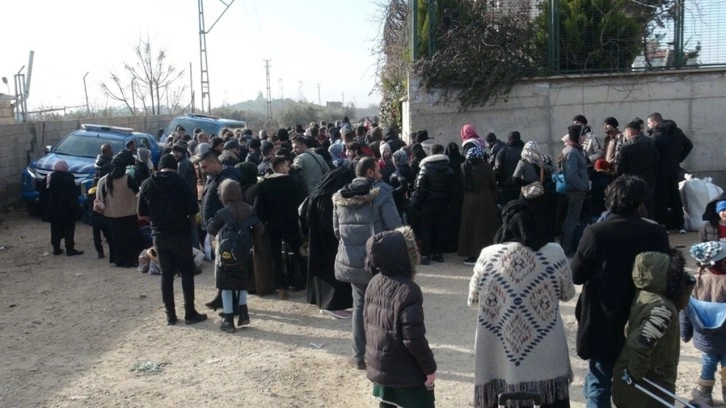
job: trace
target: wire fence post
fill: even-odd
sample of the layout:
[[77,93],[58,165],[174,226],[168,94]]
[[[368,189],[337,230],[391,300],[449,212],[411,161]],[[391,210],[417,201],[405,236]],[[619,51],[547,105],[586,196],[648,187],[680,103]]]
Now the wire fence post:
[[560,57],[559,40],[560,35],[559,24],[560,17],[559,14],[559,0],[549,0],[550,13],[549,14],[548,29],[549,33],[548,38],[548,67],[554,72],[559,72],[559,61]]
[[677,0],[674,6],[675,7],[674,20],[674,59],[673,64],[676,69],[682,68],[685,62],[684,59],[684,35],[685,13],[685,0]]
[[411,3],[411,53],[412,61],[416,61],[418,58],[418,46],[419,42],[418,31],[418,0],[412,0]]

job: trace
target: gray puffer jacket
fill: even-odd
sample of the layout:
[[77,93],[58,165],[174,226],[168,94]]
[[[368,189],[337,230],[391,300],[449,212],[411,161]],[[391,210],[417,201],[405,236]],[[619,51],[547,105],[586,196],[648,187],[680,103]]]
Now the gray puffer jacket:
[[372,275],[364,269],[366,253],[365,245],[369,237],[376,233],[397,228],[402,225],[392,195],[392,188],[385,183],[379,182],[374,183],[363,177],[358,177],[333,195],[333,227],[335,235],[339,240],[338,251],[335,261],[335,276],[337,280],[357,284],[368,284]]

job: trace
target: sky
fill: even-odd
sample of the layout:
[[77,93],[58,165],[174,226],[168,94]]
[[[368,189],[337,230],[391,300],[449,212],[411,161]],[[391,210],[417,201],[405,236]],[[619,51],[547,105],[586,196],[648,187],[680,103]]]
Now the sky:
[[[375,0],[236,0],[206,36],[211,103],[213,107],[256,98],[259,91],[266,92],[264,59],[270,59],[271,97],[280,97],[279,83],[282,78],[282,96],[298,100],[301,80],[305,99],[317,103],[319,83],[322,103],[334,101],[354,102],[358,107],[379,103],[380,94],[371,94],[374,87],[377,56],[373,54],[380,26],[380,10]],[[90,106],[101,108],[119,104],[103,95],[99,83],[109,80],[110,72],[123,74],[123,63],[134,62],[133,48],[140,38],[149,37],[154,48],[165,48],[169,61],[185,71],[184,82],[190,83],[188,64],[192,63],[192,77],[198,109],[201,101],[198,13],[198,0],[125,0],[121,1],[77,0],[25,0],[6,2],[0,7],[5,35],[0,40],[0,77],[8,77],[9,89],[0,82],[0,93],[14,94],[13,77],[23,65],[27,74],[29,51],[35,51],[28,103],[29,110],[42,108],[85,105],[83,76],[88,72],[86,79]],[[203,0],[207,30],[225,7],[219,0]]]

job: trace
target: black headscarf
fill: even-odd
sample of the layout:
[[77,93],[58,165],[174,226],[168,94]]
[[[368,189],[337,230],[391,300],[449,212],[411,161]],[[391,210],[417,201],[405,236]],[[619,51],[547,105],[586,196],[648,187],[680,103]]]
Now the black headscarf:
[[536,251],[549,242],[546,236],[542,233],[539,220],[537,220],[537,215],[533,207],[526,200],[515,200],[507,204],[502,211],[502,220],[503,224],[497,232],[494,239],[494,243],[516,242],[520,243]]
[[129,158],[121,153],[120,153],[114,157],[111,163],[112,168],[110,172],[107,177],[106,188],[109,194],[113,195],[113,180],[122,177],[126,174],[126,169],[129,164],[128,162]]

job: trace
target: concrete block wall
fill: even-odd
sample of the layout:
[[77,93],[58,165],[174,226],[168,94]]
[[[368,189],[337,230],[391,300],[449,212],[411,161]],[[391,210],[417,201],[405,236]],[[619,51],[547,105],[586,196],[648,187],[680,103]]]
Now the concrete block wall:
[[45,146],[49,145],[53,146],[69,133],[80,128],[82,123],[90,123],[132,128],[136,131],[148,133],[156,135],[158,129],[166,127],[175,115],[160,115],[158,116],[144,116],[99,118],[76,120],[32,122],[4,125],[0,124],[0,207],[19,204],[22,181],[22,171],[31,161],[41,157]]
[[573,78],[562,77],[526,80],[515,86],[510,94],[487,106],[462,111],[458,103],[448,103],[441,100],[439,92],[420,90],[416,78],[409,79],[410,87],[403,111],[403,136],[407,139],[415,130],[426,129],[437,144],[460,143],[459,130],[466,123],[474,124],[481,137],[492,131],[503,141],[512,130],[520,131],[524,141],[534,140],[542,145],[546,153],[556,156],[562,149],[561,139],[575,114],[584,114],[597,136],[603,136],[602,122],[607,117],[612,116],[618,119],[621,131],[627,122],[636,117],[644,119],[652,112],[660,112],[665,118],[674,120],[694,144],[694,150],[681,166],[698,177],[711,176],[719,186],[726,187],[726,143],[721,119],[726,109],[726,70],[722,68],[613,75],[597,75]]

